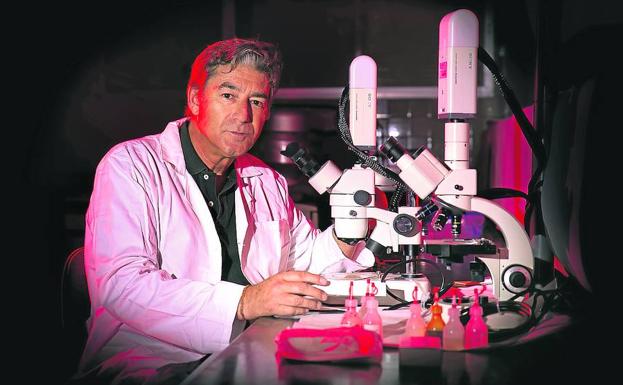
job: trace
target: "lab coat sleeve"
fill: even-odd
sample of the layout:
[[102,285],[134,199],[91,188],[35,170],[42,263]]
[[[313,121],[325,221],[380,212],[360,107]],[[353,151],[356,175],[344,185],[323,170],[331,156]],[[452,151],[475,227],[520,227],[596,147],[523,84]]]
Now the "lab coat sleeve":
[[132,147],[117,147],[106,156],[98,166],[93,193],[88,211],[85,241],[85,263],[90,295],[94,304],[94,312],[105,310],[122,323],[126,324],[140,333],[201,354],[222,350],[229,343],[237,306],[244,286],[226,282],[210,283],[176,278],[160,267],[158,242],[159,238],[157,210],[157,175],[150,175],[146,159],[132,156]]

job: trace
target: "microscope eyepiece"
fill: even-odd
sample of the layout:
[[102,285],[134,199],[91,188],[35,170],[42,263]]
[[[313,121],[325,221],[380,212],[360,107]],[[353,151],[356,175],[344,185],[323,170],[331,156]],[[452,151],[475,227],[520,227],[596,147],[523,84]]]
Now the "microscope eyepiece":
[[286,149],[280,152],[284,156],[290,158],[297,166],[307,177],[311,177],[315,175],[318,171],[320,167],[319,162],[309,154],[306,149],[302,147],[296,142],[292,142],[287,145]]
[[412,157],[415,158],[419,156],[423,151],[427,149],[427,147],[425,146],[420,146],[412,153]]
[[393,162],[395,163],[407,152],[398,141],[394,137],[390,137],[379,147],[379,151]]
[[296,142],[290,142],[283,151],[280,151],[281,154],[286,157],[291,158],[299,151],[300,147],[298,143]]

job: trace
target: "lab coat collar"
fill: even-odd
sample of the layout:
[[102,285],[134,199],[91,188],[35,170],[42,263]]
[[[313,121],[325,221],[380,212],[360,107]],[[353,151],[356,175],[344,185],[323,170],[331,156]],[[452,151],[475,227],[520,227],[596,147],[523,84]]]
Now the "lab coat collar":
[[248,178],[260,176],[263,174],[262,170],[254,165],[254,163],[257,163],[256,159],[246,154],[238,157],[235,162],[235,167],[237,171],[241,178]]
[[184,118],[168,123],[164,131],[160,136],[160,143],[162,155],[162,159],[172,165],[176,172],[183,175],[186,171],[185,163],[181,145],[180,132],[180,127],[190,118]]

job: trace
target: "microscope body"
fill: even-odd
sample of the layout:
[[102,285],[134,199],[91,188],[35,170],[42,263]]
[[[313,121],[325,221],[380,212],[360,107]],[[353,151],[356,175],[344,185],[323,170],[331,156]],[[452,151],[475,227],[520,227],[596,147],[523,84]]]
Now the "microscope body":
[[[439,161],[427,148],[422,147],[411,154],[402,147],[395,138],[391,137],[379,147],[380,152],[394,162],[400,171],[397,176],[427,205],[401,207],[395,212],[375,207],[375,171],[358,164],[343,171],[329,161],[319,167],[305,161],[297,161],[294,151],[286,150],[283,154],[292,158],[310,178],[309,183],[320,193],[329,192],[331,209],[335,232],[338,238],[351,244],[367,239],[366,245],[376,256],[399,252],[401,245],[418,245],[420,252],[437,247],[449,247],[466,251],[464,255],[475,255],[487,268],[491,276],[494,296],[501,301],[511,300],[532,286],[534,262],[529,239],[522,226],[515,218],[496,203],[477,197],[477,172],[469,166],[470,124],[466,121],[476,115],[476,77],[478,40],[478,20],[472,12],[462,9],[444,16],[440,24],[438,108],[438,117],[445,120],[444,162]],[[366,55],[354,58],[350,68],[350,105],[349,128],[353,144],[364,152],[376,148],[376,62]],[[505,240],[504,248],[486,240],[461,239],[462,214],[470,211],[482,214],[496,225]],[[436,219],[433,228],[439,231],[449,219],[452,224],[452,239],[427,239],[421,232],[424,220],[434,215]],[[368,235],[368,219],[376,219],[376,227]],[[429,293],[422,291],[421,299]]]
[[[477,257],[487,266],[492,278],[494,296],[501,301],[509,300],[514,296],[525,291],[531,286],[534,261],[529,239],[522,226],[513,216],[496,203],[476,196],[476,170],[469,168],[469,125],[465,120],[476,115],[477,87],[477,52],[479,44],[478,31],[478,19],[472,12],[463,9],[447,14],[440,22],[438,109],[438,117],[447,119],[445,126],[445,133],[444,161],[452,170],[437,187],[434,194],[441,200],[462,210],[481,213],[495,224],[504,238],[505,246],[493,255],[481,255]],[[449,70],[443,72],[444,67]]]
[[371,215],[370,210],[375,206],[375,180],[374,171],[368,168],[364,168],[359,165],[353,167],[344,171],[341,178],[332,189],[330,195],[331,216],[334,221],[334,225],[336,236],[341,239],[345,239],[360,240],[366,238],[368,234],[368,219]]
[[[377,221],[377,226],[370,236],[369,244],[377,243],[389,247],[396,252],[399,245],[420,244],[424,250],[442,245],[460,250],[468,250],[466,255],[475,255],[487,268],[491,277],[494,296],[501,301],[507,301],[531,287],[533,279],[534,259],[528,236],[519,222],[499,205],[491,201],[477,197],[477,171],[470,168],[470,125],[467,120],[476,116],[477,96],[477,51],[479,43],[477,17],[470,11],[462,9],[445,15],[440,24],[438,81],[438,118],[445,119],[444,138],[444,162],[439,161],[429,150],[423,147],[410,154],[399,145],[395,138],[391,138],[379,148],[400,169],[399,178],[422,200],[428,199],[438,207],[434,229],[440,230],[448,219],[452,223],[452,238],[443,240],[430,240],[420,234],[423,217],[427,215],[426,208],[410,207],[399,208],[399,213],[388,214],[372,210],[367,210]],[[461,238],[461,220],[464,212],[476,212],[482,214],[496,225],[504,240],[504,245],[495,245],[487,240],[467,240]],[[397,222],[401,214],[417,220],[419,224],[413,232],[400,232],[401,226]]]

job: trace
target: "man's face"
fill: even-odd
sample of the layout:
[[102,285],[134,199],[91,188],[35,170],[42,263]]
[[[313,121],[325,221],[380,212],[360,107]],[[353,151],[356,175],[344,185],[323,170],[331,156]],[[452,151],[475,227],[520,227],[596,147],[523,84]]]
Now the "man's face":
[[191,90],[189,94],[189,106],[193,114],[198,129],[205,138],[201,143],[200,151],[203,155],[214,159],[229,158],[234,158],[247,152],[256,142],[269,115],[270,109],[269,104],[270,86],[267,75],[247,65],[239,65],[233,71],[229,71],[230,67],[226,65],[217,68],[214,74],[209,77],[203,92],[196,90]]

